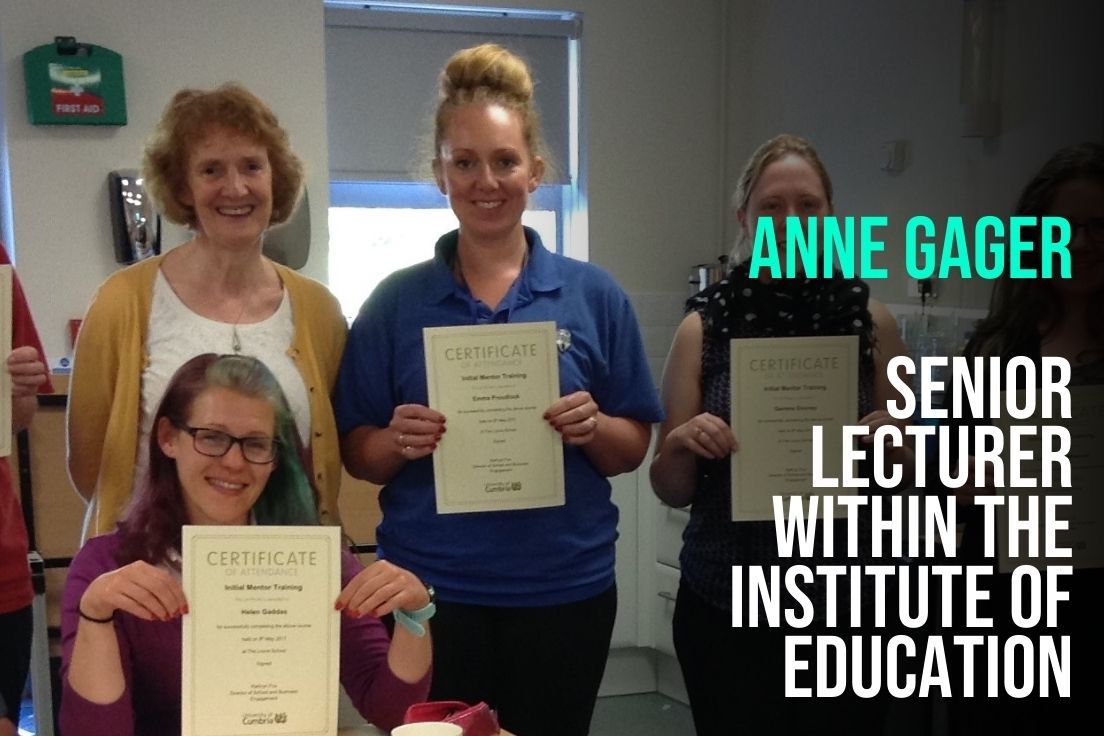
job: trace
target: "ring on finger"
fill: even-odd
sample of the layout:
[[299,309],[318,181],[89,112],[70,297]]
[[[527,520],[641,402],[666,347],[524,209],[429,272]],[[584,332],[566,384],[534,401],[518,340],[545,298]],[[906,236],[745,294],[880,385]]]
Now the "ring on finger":
[[405,438],[405,434],[400,432],[397,438],[397,443],[401,446],[406,447]]

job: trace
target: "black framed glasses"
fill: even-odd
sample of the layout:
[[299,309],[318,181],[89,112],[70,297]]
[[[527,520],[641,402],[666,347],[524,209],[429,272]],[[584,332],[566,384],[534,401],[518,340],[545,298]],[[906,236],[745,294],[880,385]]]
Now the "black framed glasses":
[[243,458],[248,462],[255,464],[269,464],[276,458],[279,443],[275,438],[266,436],[255,436],[237,437],[213,428],[193,427],[182,423],[172,422],[177,428],[191,435],[195,451],[207,457],[223,457],[235,443],[240,446]]

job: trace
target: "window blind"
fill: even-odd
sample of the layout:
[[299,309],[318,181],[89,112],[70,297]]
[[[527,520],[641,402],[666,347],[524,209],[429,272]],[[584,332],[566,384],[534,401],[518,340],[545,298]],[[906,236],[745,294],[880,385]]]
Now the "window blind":
[[424,178],[432,151],[432,118],[437,102],[438,77],[447,59],[459,49],[489,41],[498,43],[524,58],[530,66],[535,81],[535,97],[544,139],[554,164],[546,183],[569,183],[570,127],[570,42],[579,36],[579,19],[572,14],[465,10],[439,11],[368,5],[356,7],[327,7],[325,35],[330,179],[349,181],[410,181]]

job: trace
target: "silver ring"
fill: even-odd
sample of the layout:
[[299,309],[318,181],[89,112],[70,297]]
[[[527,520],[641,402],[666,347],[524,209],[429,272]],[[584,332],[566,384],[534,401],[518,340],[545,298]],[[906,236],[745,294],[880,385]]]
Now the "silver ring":
[[406,456],[408,451],[411,450],[411,446],[407,445],[404,445],[401,450],[401,454],[405,457]]

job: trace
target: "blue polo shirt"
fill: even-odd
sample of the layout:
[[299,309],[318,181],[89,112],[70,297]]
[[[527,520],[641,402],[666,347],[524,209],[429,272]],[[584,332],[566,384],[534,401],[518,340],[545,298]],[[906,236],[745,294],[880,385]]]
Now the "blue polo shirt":
[[[530,254],[526,266],[497,310],[477,301],[449,268],[457,250],[458,232],[447,233],[437,242],[435,259],[398,271],[383,281],[366,301],[351,328],[336,389],[335,410],[341,435],[363,425],[386,427],[399,403],[428,404],[422,328],[491,323],[552,321],[570,333],[570,345],[559,353],[560,395],[589,390],[603,413],[653,423],[663,416],[630,301],[612,278],[598,267],[548,252],[533,229],[525,229]],[[379,554],[433,584],[440,600],[481,605],[532,606],[568,603],[598,595],[613,584],[618,511],[611,500],[610,484],[578,448],[564,444],[566,503],[562,507],[439,515],[436,510],[432,457],[408,462],[381,492],[382,521],[376,532]]]

